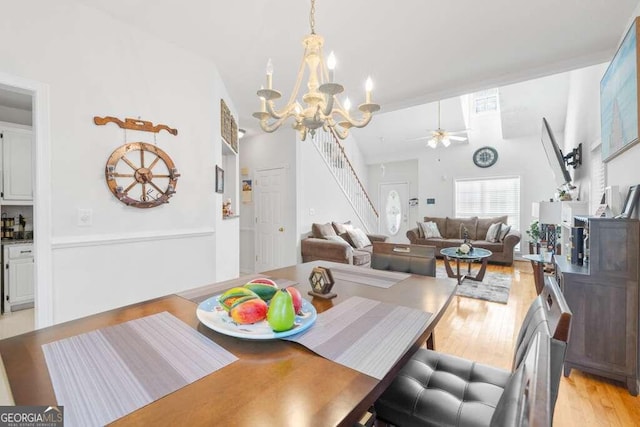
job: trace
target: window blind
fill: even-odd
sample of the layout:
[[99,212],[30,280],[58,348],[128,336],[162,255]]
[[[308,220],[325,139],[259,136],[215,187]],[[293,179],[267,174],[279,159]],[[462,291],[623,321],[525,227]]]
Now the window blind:
[[494,177],[496,178],[472,179],[461,179],[455,180],[455,217],[490,217],[508,215],[508,225],[520,230],[520,177]]

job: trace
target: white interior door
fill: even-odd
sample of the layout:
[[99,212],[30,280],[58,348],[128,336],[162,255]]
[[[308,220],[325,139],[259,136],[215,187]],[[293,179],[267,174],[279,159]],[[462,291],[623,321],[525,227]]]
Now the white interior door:
[[285,266],[284,256],[285,250],[287,227],[284,210],[287,205],[285,185],[286,172],[284,168],[261,170],[257,171],[257,178],[254,186],[256,193],[256,256],[255,271],[260,272]]
[[406,232],[408,228],[409,209],[408,198],[408,182],[399,182],[397,183],[381,183],[379,187],[379,196],[378,211],[380,215],[380,233],[389,236],[388,242],[400,243],[409,241],[406,237]]

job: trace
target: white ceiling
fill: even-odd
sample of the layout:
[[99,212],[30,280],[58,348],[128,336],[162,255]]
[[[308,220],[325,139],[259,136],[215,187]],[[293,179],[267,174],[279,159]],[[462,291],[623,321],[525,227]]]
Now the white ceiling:
[[[375,136],[362,132],[368,128],[352,130],[357,139],[386,137],[392,127],[398,130],[393,138],[415,136],[436,125],[433,105],[421,106],[397,116],[389,112],[492,87],[501,86],[607,61],[612,57],[638,0],[539,0],[535,1],[491,0],[426,1],[316,0],[316,32],[325,38],[326,51],[334,50],[338,59],[336,77],[356,105],[363,101],[363,83],[369,73],[374,81],[374,101],[382,104],[381,114],[373,119],[379,134]],[[252,133],[258,132],[255,119],[250,114],[260,106],[255,91],[264,83],[266,60],[272,57],[274,65],[274,87],[282,91],[284,100],[289,96],[302,55],[301,39],[310,32],[308,22],[310,2],[301,0],[245,0],[241,1],[197,0],[78,0],[78,4],[96,8],[161,38],[211,58],[217,65],[239,115],[239,125]],[[505,113],[513,114],[525,108],[514,95],[511,99],[506,92],[503,98]],[[520,127],[506,124],[505,133],[516,133]],[[443,103],[443,127],[449,126],[445,120],[445,107]]]

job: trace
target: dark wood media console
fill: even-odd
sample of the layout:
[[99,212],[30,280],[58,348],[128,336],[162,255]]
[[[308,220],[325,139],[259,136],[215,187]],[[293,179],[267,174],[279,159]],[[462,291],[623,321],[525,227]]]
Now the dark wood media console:
[[582,226],[588,229],[590,259],[581,266],[573,264],[565,256],[555,255],[554,260],[557,280],[573,313],[571,331],[563,373],[568,377],[572,368],[624,382],[632,395],[638,395],[640,378],[639,339],[639,294],[640,224],[639,220],[606,218],[574,217],[574,226]]

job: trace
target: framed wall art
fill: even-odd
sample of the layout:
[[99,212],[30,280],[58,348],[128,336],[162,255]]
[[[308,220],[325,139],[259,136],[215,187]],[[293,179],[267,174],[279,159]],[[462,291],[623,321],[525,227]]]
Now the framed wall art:
[[218,166],[216,164],[215,192],[218,193],[223,193],[224,191],[224,170]]
[[640,26],[640,18],[636,18],[614,56],[600,83],[601,127],[601,138],[602,144],[601,148],[602,160],[606,162],[623,152],[638,141],[638,30]]
[[242,182],[242,202],[245,203],[250,203],[252,200],[252,180],[250,179],[243,179]]

